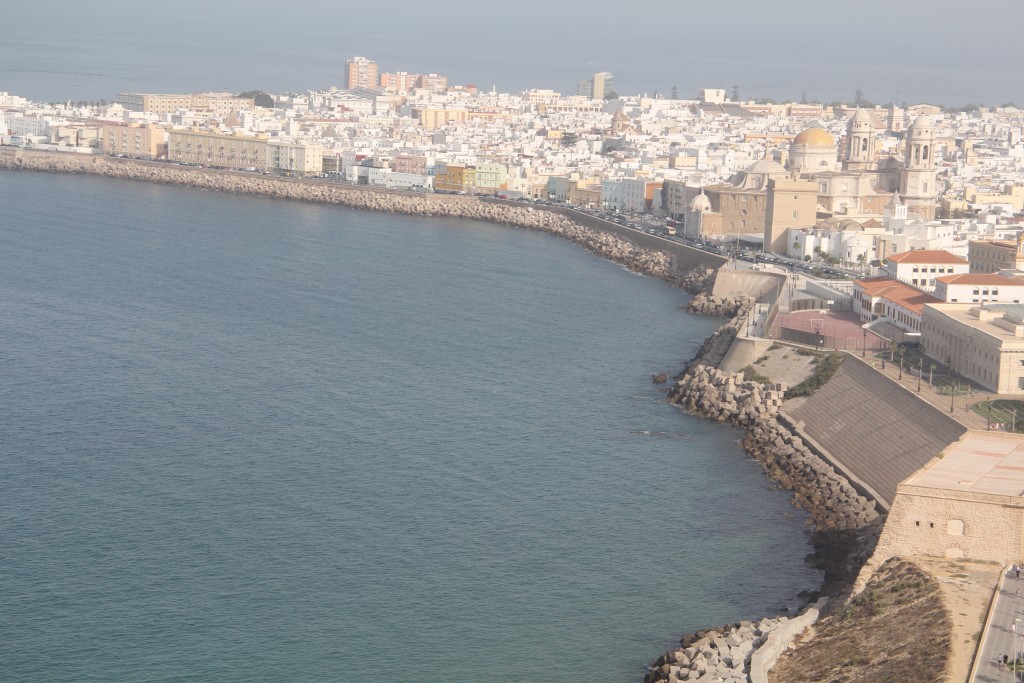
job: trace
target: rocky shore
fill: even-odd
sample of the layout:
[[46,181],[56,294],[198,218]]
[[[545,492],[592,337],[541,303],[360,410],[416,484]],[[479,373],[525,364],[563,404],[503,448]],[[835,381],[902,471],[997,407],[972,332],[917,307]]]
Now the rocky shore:
[[114,178],[176,185],[204,190],[337,205],[350,208],[415,216],[429,216],[478,220],[545,232],[569,240],[595,255],[621,264],[635,272],[667,280],[675,274],[672,259],[667,253],[641,248],[626,240],[585,227],[563,215],[526,206],[519,207],[484,202],[474,197],[425,193],[408,193],[369,189],[318,181],[305,181],[101,156],[6,149],[0,151],[0,168],[65,173],[85,173]]
[[788,621],[786,617],[766,618],[756,622],[743,621],[738,623],[700,631],[686,636],[681,640],[679,649],[666,653],[659,658],[645,678],[645,682],[662,681],[722,681],[740,683],[747,683],[752,656],[755,650],[763,645],[777,628]]
[[687,307],[688,311],[701,315],[714,316],[732,318],[738,315],[751,305],[752,301],[748,298],[741,298],[735,299],[728,297],[716,297],[704,291],[695,295],[690,301]]
[[[745,430],[743,449],[761,465],[769,479],[793,493],[792,503],[808,513],[814,550],[807,560],[825,572],[822,592],[835,596],[846,594],[869,555],[880,532],[882,520],[873,501],[863,496],[839,473],[778,419],[787,386],[780,384],[767,385],[744,379],[741,373],[727,373],[716,369],[736,335],[738,317],[723,324],[703,345],[668,391],[669,400],[687,411],[709,419],[731,423]],[[761,680],[751,668],[755,653],[768,640],[767,631],[788,621],[786,617],[763,620],[756,625],[745,622],[682,637],[679,649],[668,652],[658,659],[645,678],[645,683],[660,681],[736,681]],[[715,309],[742,312],[744,302],[717,301]],[[697,306],[711,305],[707,296]],[[816,598],[815,592],[804,597]]]

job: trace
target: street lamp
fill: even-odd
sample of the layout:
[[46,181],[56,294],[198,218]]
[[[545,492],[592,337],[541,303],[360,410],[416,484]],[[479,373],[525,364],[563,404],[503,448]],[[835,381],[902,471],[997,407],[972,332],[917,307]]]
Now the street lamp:
[[867,330],[865,329],[863,330],[862,353],[862,358],[866,358],[866,338]]

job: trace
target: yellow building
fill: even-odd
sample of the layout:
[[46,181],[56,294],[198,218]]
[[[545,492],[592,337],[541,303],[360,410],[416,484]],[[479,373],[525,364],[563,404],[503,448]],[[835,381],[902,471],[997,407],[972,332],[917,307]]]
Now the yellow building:
[[266,149],[266,169],[271,172],[294,177],[320,177],[323,172],[323,147],[316,145],[278,141],[267,142]]
[[418,120],[420,126],[429,130],[440,128],[450,123],[461,123],[466,121],[468,116],[467,110],[461,109],[429,108],[414,108],[411,115]]
[[992,192],[980,192],[977,187],[969,185],[964,187],[964,199],[971,204],[1008,204],[1012,206],[1015,213],[1024,210],[1024,185],[1005,184],[1002,193]]
[[438,163],[435,168],[434,187],[435,191],[450,192],[466,192],[466,166],[462,164],[458,164]]
[[968,258],[971,273],[993,273],[1002,270],[1024,270],[1024,247],[1020,236],[1016,243],[1012,241],[973,240],[968,243]]
[[105,124],[102,128],[102,144],[103,152],[111,155],[126,156],[135,158],[154,159],[166,155],[166,133],[164,128],[158,126],[133,124],[129,125],[119,124]]
[[1011,304],[940,303],[924,305],[922,325],[922,342],[929,356],[949,365],[957,374],[998,393],[1024,394],[1024,304]]
[[217,133],[193,129],[188,131],[180,130],[171,130],[168,134],[168,159],[175,162],[220,168],[265,170],[267,166],[267,140],[265,136],[224,135]]
[[767,203],[763,225],[764,237],[763,249],[767,252],[785,254],[788,250],[788,229],[793,228],[813,227],[817,221],[818,184],[812,181],[775,178],[768,181]]

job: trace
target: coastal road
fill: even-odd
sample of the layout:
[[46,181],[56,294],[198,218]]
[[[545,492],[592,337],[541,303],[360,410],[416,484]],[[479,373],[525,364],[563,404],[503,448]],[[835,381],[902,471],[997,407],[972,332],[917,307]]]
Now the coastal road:
[[[1006,572],[1000,582],[991,620],[984,642],[972,683],[1012,683],[1015,679],[1012,663],[1015,657],[1024,657],[1024,596],[1024,579],[1018,579],[1010,572]],[[996,660],[1004,654],[1008,655],[1011,664],[1007,667],[999,665]],[[1024,667],[1022,667],[1017,680],[1024,680]]]

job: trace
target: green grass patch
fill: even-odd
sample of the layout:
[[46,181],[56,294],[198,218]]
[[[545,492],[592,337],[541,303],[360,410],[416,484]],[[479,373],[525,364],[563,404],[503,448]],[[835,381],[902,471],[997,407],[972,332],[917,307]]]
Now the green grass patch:
[[745,381],[752,381],[764,384],[772,384],[772,379],[760,374],[750,365],[749,365],[741,369]]
[[973,410],[979,414],[989,419],[994,424],[1001,424],[1004,431],[1024,432],[1024,401],[1005,399],[995,399],[987,401],[981,401],[973,405]]
[[835,373],[841,365],[845,357],[843,353],[836,352],[825,354],[817,354],[817,361],[813,374],[809,378],[789,389],[785,395],[786,399],[803,396],[809,396],[826,383]]

